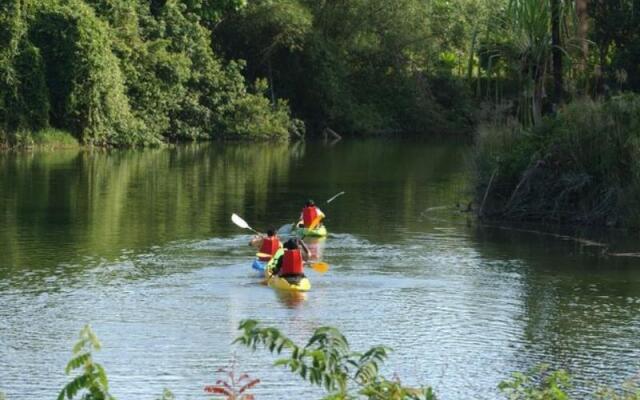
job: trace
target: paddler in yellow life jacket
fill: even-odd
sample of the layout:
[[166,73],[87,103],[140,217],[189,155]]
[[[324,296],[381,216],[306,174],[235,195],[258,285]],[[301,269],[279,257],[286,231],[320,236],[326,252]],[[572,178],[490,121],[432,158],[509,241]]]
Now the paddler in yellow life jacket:
[[[299,227],[309,228],[315,219],[319,217],[321,221],[326,217],[324,213],[316,206],[313,200],[308,200],[305,205],[301,212],[298,224]],[[321,224],[316,224],[315,228],[319,227]]]
[[269,261],[274,254],[283,246],[279,239],[274,229],[270,227],[267,231],[266,236],[256,236],[250,241],[250,245],[257,248],[259,252],[270,256],[262,256],[258,257],[260,261]]
[[295,279],[304,277],[304,261],[307,261],[309,256],[309,252],[304,242],[298,239],[289,239],[284,245],[284,251],[278,258],[275,263],[272,273],[284,278],[290,278]]

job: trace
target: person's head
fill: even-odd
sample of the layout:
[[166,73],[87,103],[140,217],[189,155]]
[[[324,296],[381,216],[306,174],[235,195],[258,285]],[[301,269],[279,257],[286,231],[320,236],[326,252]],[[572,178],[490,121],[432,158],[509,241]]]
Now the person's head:
[[315,206],[315,204],[313,200],[309,199],[305,204],[306,207],[310,207]]
[[298,249],[298,244],[296,240],[294,239],[290,239],[284,244],[284,248],[288,250],[293,250]]
[[269,228],[266,232],[268,237],[272,237],[276,235],[275,229],[273,228]]

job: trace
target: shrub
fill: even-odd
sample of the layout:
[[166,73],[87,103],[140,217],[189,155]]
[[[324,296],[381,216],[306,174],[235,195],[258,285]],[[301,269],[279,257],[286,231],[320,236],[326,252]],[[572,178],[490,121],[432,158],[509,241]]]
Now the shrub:
[[640,151],[640,95],[624,95],[602,102],[583,100],[568,105],[555,116],[548,117],[538,125],[528,129],[513,125],[486,126],[480,129],[477,137],[475,162],[477,199],[484,216],[504,219],[635,227],[640,226],[640,160],[637,156]]
[[570,382],[570,378],[567,372],[563,370],[554,371],[550,371],[548,365],[542,364],[525,373],[517,372],[513,374],[512,379],[503,381],[499,385],[500,391],[506,395],[509,400],[567,400],[570,398],[567,392],[571,387]]
[[289,137],[289,131],[292,127],[292,123],[289,117],[289,112],[287,102],[283,100],[277,100],[275,104],[271,108],[268,98],[263,94],[267,87],[266,81],[260,80],[256,82],[256,94],[248,93],[233,100],[227,107],[227,111],[225,114],[223,131],[226,138],[235,139],[264,139],[287,140]]

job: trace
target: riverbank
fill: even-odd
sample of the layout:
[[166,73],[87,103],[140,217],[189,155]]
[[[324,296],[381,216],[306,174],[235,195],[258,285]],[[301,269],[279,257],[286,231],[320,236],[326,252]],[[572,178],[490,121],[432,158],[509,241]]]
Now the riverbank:
[[4,150],[25,149],[44,149],[48,150],[76,148],[81,147],[78,141],[71,133],[59,130],[49,128],[33,132],[20,132],[10,135],[0,135],[0,151]]
[[534,127],[524,128],[516,124],[486,125],[479,128],[476,140],[475,169],[475,193],[479,217],[490,220],[522,221],[632,228],[640,227],[640,105],[640,95],[626,94],[605,101],[579,100],[565,106],[554,116],[548,117]]
[[291,139],[289,137],[281,138],[258,138],[236,137],[205,138],[188,140],[184,139],[173,142],[162,140],[146,145],[132,145],[130,144],[117,146],[108,143],[96,144],[89,143],[83,144],[69,132],[51,128],[47,128],[33,132],[26,131],[9,134],[0,133],[0,152],[6,151],[41,150],[51,151],[62,150],[77,148],[83,149],[98,148],[119,148],[123,149],[142,148],[151,148],[175,145],[188,145],[194,143],[217,142],[240,143],[238,142],[254,143],[258,144],[263,143],[278,143],[285,144],[294,138],[303,138],[302,134],[294,134]]

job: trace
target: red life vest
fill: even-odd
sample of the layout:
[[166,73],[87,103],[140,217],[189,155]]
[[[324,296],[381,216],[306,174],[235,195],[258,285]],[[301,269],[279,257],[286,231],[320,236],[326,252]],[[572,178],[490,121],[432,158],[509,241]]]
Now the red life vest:
[[303,223],[305,228],[308,228],[314,220],[318,215],[317,207],[313,206],[309,206],[311,207],[304,207],[302,212],[303,214]]
[[279,275],[283,276],[290,275],[299,275],[304,273],[302,256],[299,249],[294,250],[285,250],[283,257],[283,260]]
[[[259,252],[269,254],[273,256],[277,251],[280,247],[280,242],[276,236],[271,237],[266,237],[264,238]],[[268,257],[258,257],[262,261],[269,261],[271,257],[267,258]]]

